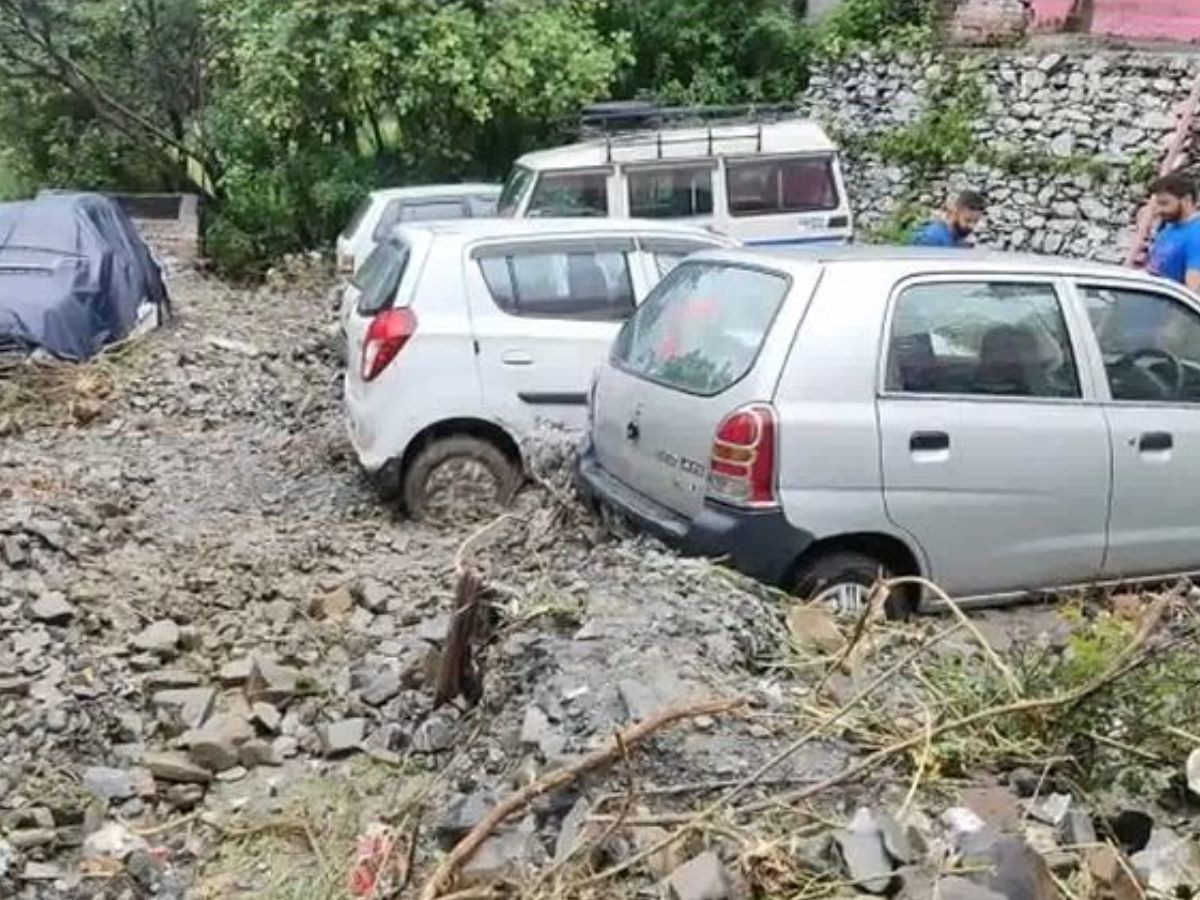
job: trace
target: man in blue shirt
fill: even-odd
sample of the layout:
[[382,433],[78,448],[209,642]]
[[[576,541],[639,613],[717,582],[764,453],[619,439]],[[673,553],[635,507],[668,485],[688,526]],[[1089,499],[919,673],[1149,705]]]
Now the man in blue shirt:
[[1151,273],[1180,283],[1200,293],[1200,216],[1197,209],[1197,191],[1193,182],[1180,172],[1158,178],[1151,186],[1154,208],[1161,225],[1149,252],[1148,269]]
[[932,247],[962,247],[981,222],[986,208],[985,198],[978,191],[964,190],[953,199],[942,216],[930,222],[915,232],[909,241],[910,245]]

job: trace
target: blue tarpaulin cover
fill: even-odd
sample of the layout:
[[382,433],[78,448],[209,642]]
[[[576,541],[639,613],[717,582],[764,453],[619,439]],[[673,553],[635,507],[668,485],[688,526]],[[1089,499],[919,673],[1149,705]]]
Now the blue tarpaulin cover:
[[114,200],[99,194],[45,194],[34,200],[0,204],[0,346],[42,350],[66,360],[85,360],[108,344],[128,336],[137,324],[148,303],[161,321],[169,312],[169,301],[159,267],[128,216]]

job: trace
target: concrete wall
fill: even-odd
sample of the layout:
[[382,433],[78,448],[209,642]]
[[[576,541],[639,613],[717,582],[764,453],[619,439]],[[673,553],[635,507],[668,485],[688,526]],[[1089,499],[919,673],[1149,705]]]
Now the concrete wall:
[[[1138,40],[1162,40],[1200,42],[1200,0],[1091,0],[1091,20],[1086,29],[1092,34]],[[1035,27],[1044,30],[1055,30],[1061,27],[1076,6],[1075,0],[1032,0]]]

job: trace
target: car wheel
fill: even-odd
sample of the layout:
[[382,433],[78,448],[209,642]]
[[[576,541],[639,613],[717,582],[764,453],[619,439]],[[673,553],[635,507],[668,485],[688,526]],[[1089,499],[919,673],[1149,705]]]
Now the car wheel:
[[[871,590],[878,581],[891,578],[895,575],[886,564],[870,556],[854,552],[834,552],[817,558],[802,568],[794,584],[793,594],[842,617],[855,617],[861,615],[870,597]],[[911,614],[913,605],[907,592],[900,590],[892,592],[885,603],[885,614],[892,619],[904,618]]]
[[474,437],[462,436],[437,440],[420,451],[404,476],[401,493],[404,505],[411,518],[438,523],[472,522],[492,517],[511,502],[522,482],[521,468],[494,444]]

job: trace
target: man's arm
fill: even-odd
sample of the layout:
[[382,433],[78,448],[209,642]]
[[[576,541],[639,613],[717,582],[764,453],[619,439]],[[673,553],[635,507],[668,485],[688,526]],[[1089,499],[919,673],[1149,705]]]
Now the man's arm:
[[1185,284],[1190,290],[1200,293],[1200,229],[1194,229],[1186,243],[1186,261]]

